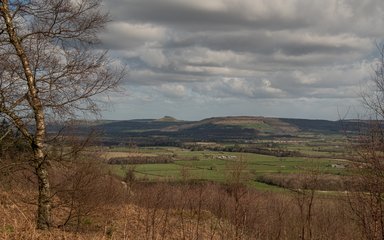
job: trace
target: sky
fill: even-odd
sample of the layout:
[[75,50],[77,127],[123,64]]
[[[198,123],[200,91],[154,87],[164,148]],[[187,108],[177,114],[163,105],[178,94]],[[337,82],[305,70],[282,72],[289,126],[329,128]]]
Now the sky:
[[110,12],[111,21],[100,35],[103,45],[115,59],[128,67],[128,74],[122,83],[122,91],[110,96],[110,104],[102,113],[105,119],[159,118],[166,115],[185,120],[197,120],[209,117],[242,115],[251,116],[280,117],[336,120],[342,118],[354,118],[361,114],[361,94],[367,90],[378,55],[377,45],[384,42],[384,0],[173,0],[104,0],[104,6]]

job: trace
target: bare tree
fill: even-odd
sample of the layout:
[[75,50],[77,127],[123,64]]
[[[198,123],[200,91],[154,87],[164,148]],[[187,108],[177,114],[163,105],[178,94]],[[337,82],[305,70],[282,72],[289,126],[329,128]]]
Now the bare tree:
[[46,147],[46,127],[48,121],[58,116],[63,120],[88,112],[98,112],[98,101],[93,97],[98,94],[103,93],[114,88],[119,81],[124,75],[124,70],[111,67],[112,63],[105,51],[98,50],[97,46],[98,42],[97,33],[102,30],[108,19],[108,15],[102,11],[100,0],[0,0],[0,113],[10,121],[22,134],[29,144],[33,153],[30,161],[38,181],[38,192],[37,229],[47,229],[50,225],[51,193],[48,175],[48,163]]
[[384,165],[383,156],[384,145],[383,130],[380,121],[371,121],[364,134],[359,137],[359,143],[356,148],[357,158],[354,165],[354,185],[349,187],[351,188],[348,194],[348,203],[353,213],[354,219],[361,230],[363,235],[368,239],[376,240],[377,239],[384,239]]
[[373,85],[373,89],[371,89],[367,92],[363,93],[362,96],[363,102],[368,110],[370,110],[374,117],[378,119],[384,119],[384,44],[377,46],[379,56],[376,63],[373,67],[373,73],[371,78]]
[[299,188],[295,189],[290,189],[294,194],[295,203],[299,211],[300,227],[300,231],[299,238],[302,240],[309,239],[313,239],[313,231],[312,227],[314,206],[316,199],[315,195],[316,191],[316,187],[318,186],[319,174],[319,170],[313,170],[300,178]]
[[355,222],[359,225],[366,239],[384,239],[384,145],[384,130],[383,126],[384,114],[384,45],[378,47],[379,57],[374,68],[373,74],[371,78],[373,85],[373,90],[368,93],[363,93],[363,101],[370,114],[370,121],[365,121],[358,139],[358,143],[354,145],[354,149],[357,156],[355,163],[354,179],[355,183],[351,188],[348,194],[348,203],[354,215]]

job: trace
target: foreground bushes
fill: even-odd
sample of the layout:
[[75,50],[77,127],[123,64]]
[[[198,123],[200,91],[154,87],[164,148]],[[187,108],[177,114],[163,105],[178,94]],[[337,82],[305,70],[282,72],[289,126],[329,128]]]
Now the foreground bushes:
[[29,200],[35,197],[35,192],[30,190],[27,179],[22,185],[20,180],[7,191],[3,189],[0,198],[0,214],[5,217],[0,220],[0,239],[7,239],[129,239],[293,239],[363,239],[364,230],[356,222],[348,204],[348,196],[319,194],[310,189],[306,190],[275,192],[261,192],[246,186],[238,181],[228,181],[225,185],[205,182],[190,182],[186,181],[178,183],[158,182],[121,182],[92,165],[85,163],[67,172],[59,171],[55,174],[59,183],[56,187],[54,213],[55,225],[48,234],[34,230],[34,205],[29,204]]
[[[353,177],[349,176],[343,176],[327,174],[322,174],[316,181],[316,186],[312,186],[317,190],[326,191],[340,191],[353,190],[351,189],[358,190],[363,190],[358,188],[356,181]],[[279,174],[268,174],[257,177],[256,181],[271,185],[278,186],[283,188],[292,189],[297,189],[305,187],[303,183],[307,182],[308,178],[312,178],[310,174],[293,174],[295,173],[287,174]]]
[[[145,210],[141,214],[141,221],[146,230],[143,239],[170,239],[171,235],[166,234],[174,229],[178,229],[179,238],[173,239],[360,239],[359,232],[350,217],[345,204],[333,197],[318,196],[310,201],[311,196],[307,193],[281,193],[259,192],[239,185],[233,190],[233,186],[204,183],[198,183],[182,185],[178,185],[163,183],[156,183],[152,184],[138,184],[133,187],[133,194],[129,201]],[[233,191],[239,191],[236,198]]]

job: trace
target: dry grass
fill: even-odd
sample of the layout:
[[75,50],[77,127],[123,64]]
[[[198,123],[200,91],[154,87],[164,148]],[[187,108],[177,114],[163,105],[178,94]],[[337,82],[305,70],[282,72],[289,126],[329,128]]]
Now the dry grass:
[[[193,213],[186,211],[184,213],[185,218],[183,224],[181,224],[178,210],[160,209],[148,209],[131,204],[124,204],[116,206],[105,207],[97,214],[88,219],[81,231],[77,232],[68,227],[68,229],[51,228],[51,231],[44,231],[36,230],[34,218],[35,208],[27,204],[13,202],[8,194],[3,192],[1,196],[0,213],[2,217],[0,221],[0,239],[6,240],[11,239],[45,240],[70,239],[84,240],[87,239],[130,239],[134,240],[139,239],[197,239],[194,237],[197,221]],[[223,239],[213,236],[210,232],[210,224],[212,220],[217,221],[219,220],[210,213],[205,211],[204,218],[199,224],[201,227],[199,235],[199,239]],[[164,220],[166,215],[168,215],[168,219]]]

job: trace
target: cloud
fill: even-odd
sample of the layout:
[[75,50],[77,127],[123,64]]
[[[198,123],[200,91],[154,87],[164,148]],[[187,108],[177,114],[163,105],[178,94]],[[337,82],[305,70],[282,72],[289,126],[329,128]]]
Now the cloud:
[[159,44],[160,44],[165,40],[166,34],[166,28],[158,26],[148,23],[144,23],[138,24],[126,22],[119,21],[117,22],[113,22],[108,25],[106,31],[101,33],[100,37],[106,46],[112,49],[126,50],[136,50],[137,48]]
[[100,35],[105,47],[111,49],[111,53],[127,64],[130,72],[125,84],[148,96],[157,101],[168,101],[182,109],[184,103],[180,99],[198,98],[218,106],[220,101],[256,101],[267,100],[286,101],[295,99],[300,103],[304,103],[299,99],[312,99],[327,100],[336,102],[345,99],[358,99],[360,88],[369,78],[375,58],[376,44],[384,40],[382,29],[384,25],[384,5],[381,0],[199,0],[192,1],[172,0],[109,0],[104,3],[109,10],[114,21],[107,26],[106,32]]
[[164,94],[166,97],[171,98],[180,98],[184,97],[187,93],[186,87],[180,84],[162,84],[160,87],[160,92]]

